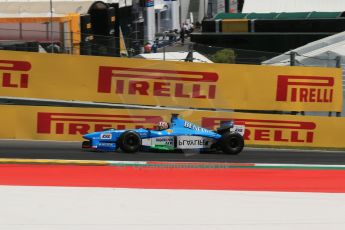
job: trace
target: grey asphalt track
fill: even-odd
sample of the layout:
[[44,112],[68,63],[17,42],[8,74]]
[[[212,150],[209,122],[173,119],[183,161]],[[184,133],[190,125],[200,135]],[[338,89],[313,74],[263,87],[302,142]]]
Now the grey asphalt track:
[[272,149],[245,148],[241,154],[235,156],[218,153],[161,153],[143,152],[132,154],[128,154],[120,152],[94,152],[81,149],[81,143],[77,142],[62,142],[40,141],[0,140],[0,158],[12,158],[35,159],[63,159],[86,160],[143,161],[173,161],[196,162],[221,162],[260,163],[295,164],[324,164],[345,165],[345,152],[337,151],[294,150]]

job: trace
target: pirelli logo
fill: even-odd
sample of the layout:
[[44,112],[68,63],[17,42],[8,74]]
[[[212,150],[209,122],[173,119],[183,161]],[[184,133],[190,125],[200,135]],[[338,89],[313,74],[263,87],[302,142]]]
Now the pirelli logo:
[[98,90],[99,93],[115,94],[120,95],[137,95],[144,96],[167,97],[186,98],[209,99],[216,99],[216,84],[218,80],[218,74],[210,72],[181,71],[163,70],[152,69],[134,68],[101,66],[99,67]]
[[92,114],[68,113],[58,113],[38,112],[37,117],[37,134],[57,134],[80,135],[96,131],[101,131],[108,128],[125,129],[145,128],[149,128],[154,129],[159,121],[163,121],[161,116],[143,116],[121,115]]
[[8,88],[28,88],[29,80],[29,76],[28,71],[32,70],[31,69],[31,64],[28,62],[24,61],[4,60],[0,60],[0,73],[1,87]]
[[312,76],[295,76],[279,75],[278,78],[277,84],[276,101],[296,102],[327,103],[333,103],[333,96],[334,88],[333,90],[334,82],[334,77]]
[[[235,122],[240,122],[244,124],[246,129],[244,136],[245,140],[262,142],[269,141],[279,142],[302,143],[314,143],[314,131],[316,127],[316,123],[312,122],[306,122],[283,120],[275,120],[253,119],[235,119]],[[216,129],[219,125],[221,121],[229,120],[229,118],[220,118],[204,117],[202,120],[202,126],[208,128],[212,129]]]

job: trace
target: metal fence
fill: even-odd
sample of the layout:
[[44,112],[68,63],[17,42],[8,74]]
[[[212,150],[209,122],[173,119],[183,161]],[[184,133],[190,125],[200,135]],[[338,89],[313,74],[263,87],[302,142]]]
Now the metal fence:
[[[6,34],[19,32],[15,29],[0,28],[0,49],[9,50],[55,53],[80,54],[84,55],[105,56],[123,56],[131,58],[138,57],[137,55],[145,53],[145,46],[149,43],[152,45],[157,45],[157,50],[151,48],[151,53],[163,53],[161,60],[165,57],[164,53],[173,52],[197,52],[213,62],[220,63],[258,64],[280,54],[278,53],[250,50],[225,48],[226,47],[206,46],[208,45],[190,43],[188,33],[183,41],[178,33],[172,32],[157,34],[156,40],[148,41],[141,39],[129,37],[124,38],[122,37],[95,35],[79,33],[81,41],[77,43],[72,39],[75,34],[68,32],[62,32],[54,31],[51,33],[42,30],[22,30],[21,32],[27,35],[23,37],[19,36],[12,40],[4,39],[9,36],[3,36]],[[189,57],[186,61],[201,61],[203,60]],[[51,34],[54,39],[51,39]]]

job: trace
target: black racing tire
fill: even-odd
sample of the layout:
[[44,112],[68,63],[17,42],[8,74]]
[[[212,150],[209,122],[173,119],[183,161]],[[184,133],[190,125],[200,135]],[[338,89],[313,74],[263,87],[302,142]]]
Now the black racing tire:
[[236,155],[240,153],[243,150],[244,146],[244,140],[243,136],[238,133],[232,133],[228,132],[223,134],[220,140],[220,145],[221,149],[225,154]]
[[139,134],[137,132],[133,131],[127,131],[120,135],[120,136],[117,143],[120,149],[125,152],[128,153],[134,153],[139,151],[141,147],[141,138]]

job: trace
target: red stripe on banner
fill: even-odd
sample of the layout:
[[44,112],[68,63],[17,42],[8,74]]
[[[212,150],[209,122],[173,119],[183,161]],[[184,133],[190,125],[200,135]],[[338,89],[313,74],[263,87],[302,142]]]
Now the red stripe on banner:
[[64,186],[87,187],[134,188],[159,189],[195,189],[218,190],[276,191],[303,192],[345,192],[345,170],[330,170],[276,169],[241,169],[237,168],[225,169],[176,168],[127,167],[103,166],[74,166],[52,165],[0,165],[0,185],[7,185],[38,186]]

